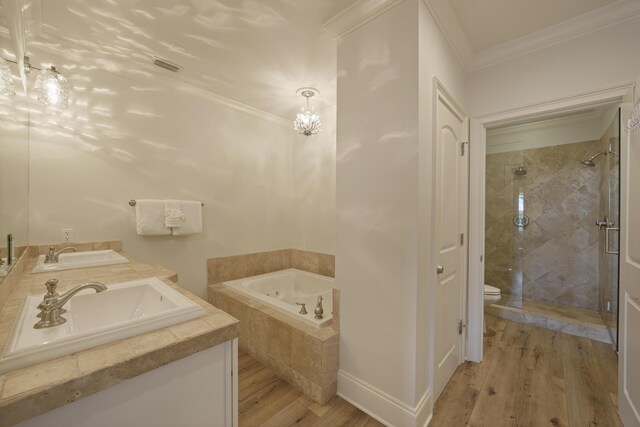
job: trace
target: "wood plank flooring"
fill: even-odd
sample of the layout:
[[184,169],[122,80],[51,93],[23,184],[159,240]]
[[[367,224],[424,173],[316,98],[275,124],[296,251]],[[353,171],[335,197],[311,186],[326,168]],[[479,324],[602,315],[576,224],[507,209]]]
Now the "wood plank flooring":
[[303,395],[267,368],[261,365],[252,355],[239,351],[239,371],[238,376],[239,402],[238,407],[240,427],[264,426],[271,427],[303,426],[326,427],[350,426],[365,427],[378,427],[383,425],[339,397],[334,398],[327,404],[323,406],[319,405]]
[[[477,364],[468,362],[460,366],[436,403],[430,427],[503,427],[538,426],[567,427],[623,427],[617,415],[617,357],[610,345],[533,326],[487,316],[489,331],[484,340],[484,362]],[[323,407],[311,401],[248,354],[241,352],[239,356],[239,422],[241,427],[262,426],[282,427],[291,426],[383,426],[338,396]]]
[[484,361],[479,364],[469,362],[460,366],[436,403],[430,427],[531,426],[609,427],[622,427],[617,411],[617,356],[610,345],[604,343],[498,318],[487,316],[489,331],[484,340]]

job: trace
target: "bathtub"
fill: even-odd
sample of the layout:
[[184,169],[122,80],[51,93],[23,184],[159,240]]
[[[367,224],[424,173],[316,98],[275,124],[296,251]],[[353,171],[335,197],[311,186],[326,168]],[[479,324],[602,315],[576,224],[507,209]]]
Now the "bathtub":
[[[332,307],[333,303],[332,290],[336,281],[332,278],[295,269],[288,269],[232,281],[224,282],[225,286],[261,301],[284,313],[292,316],[318,328],[330,324],[332,319]],[[315,319],[314,311],[317,304],[318,296],[322,296],[323,314],[323,319]],[[302,303],[306,305],[307,314],[305,315],[299,313],[301,307],[295,303]]]

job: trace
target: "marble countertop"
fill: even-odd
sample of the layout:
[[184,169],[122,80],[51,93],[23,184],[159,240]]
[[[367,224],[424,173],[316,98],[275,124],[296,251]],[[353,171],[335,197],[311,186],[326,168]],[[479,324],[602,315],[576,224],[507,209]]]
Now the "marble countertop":
[[123,381],[237,337],[239,333],[239,321],[176,284],[177,274],[161,266],[140,263],[121,253],[131,263],[48,273],[31,274],[37,258],[28,258],[23,274],[0,314],[0,355],[4,351],[23,302],[27,295],[45,293],[45,281],[54,277],[60,280],[58,288],[59,293],[90,280],[98,281],[106,284],[150,277],[158,277],[182,294],[202,306],[206,313],[203,317],[79,352],[66,356],[16,370],[0,375],[0,427],[9,426],[113,386]]

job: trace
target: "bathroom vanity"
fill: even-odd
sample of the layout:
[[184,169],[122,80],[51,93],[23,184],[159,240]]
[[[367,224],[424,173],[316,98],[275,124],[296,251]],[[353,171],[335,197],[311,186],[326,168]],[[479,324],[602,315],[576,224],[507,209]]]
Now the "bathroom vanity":
[[59,280],[59,293],[88,281],[97,281],[107,284],[156,277],[177,292],[200,306],[204,313],[201,317],[112,342],[46,361],[11,370],[0,376],[0,426],[112,426],[116,425],[159,426],[193,425],[204,426],[237,426],[237,351],[238,321],[177,285],[176,274],[160,266],[139,263],[123,254],[130,262],[122,264],[38,274],[31,273],[37,261],[38,248],[31,248],[13,271],[15,287],[0,312],[0,354],[4,351],[21,308],[28,296],[44,293],[44,283],[55,276]]

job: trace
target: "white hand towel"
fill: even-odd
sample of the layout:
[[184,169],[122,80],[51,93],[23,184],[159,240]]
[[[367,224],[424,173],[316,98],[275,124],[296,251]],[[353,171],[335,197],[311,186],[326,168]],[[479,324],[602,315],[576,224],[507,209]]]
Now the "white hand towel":
[[164,214],[165,210],[165,206],[164,201],[160,200],[144,199],[139,199],[136,203],[136,229],[138,235],[171,235],[171,229],[166,227],[164,223],[165,218]]
[[171,228],[180,227],[183,222],[185,217],[181,209],[181,202],[178,200],[165,200],[165,218],[164,222],[165,226]]
[[182,213],[184,214],[184,220],[179,228],[172,228],[172,234],[175,236],[194,234],[198,234],[202,232],[202,203],[199,201],[181,201],[180,204]]

